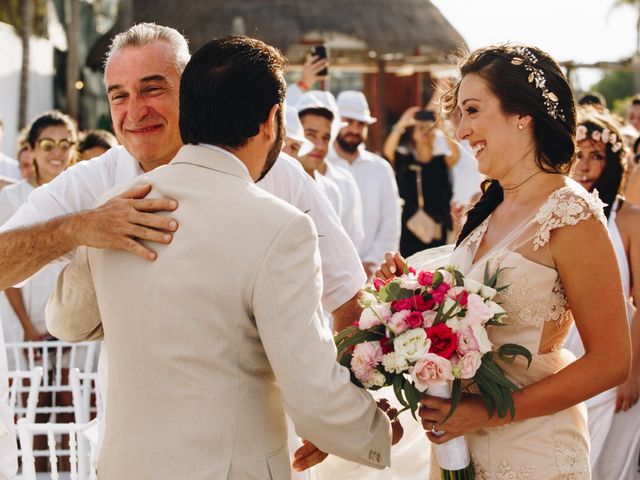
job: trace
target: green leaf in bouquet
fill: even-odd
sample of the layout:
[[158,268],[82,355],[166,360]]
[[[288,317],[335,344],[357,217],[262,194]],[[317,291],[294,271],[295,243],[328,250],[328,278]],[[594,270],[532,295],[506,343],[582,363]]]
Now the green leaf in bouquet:
[[513,391],[517,390],[517,386],[512,382],[508,379],[502,370],[492,359],[488,358],[488,355],[485,355],[482,359],[481,365],[478,369],[478,372],[482,373],[487,379],[498,385],[501,385]]
[[411,381],[405,378],[403,388],[411,414],[415,420],[418,420],[416,416],[416,412],[418,408],[418,404],[421,397],[422,397],[422,393],[417,390]]
[[530,351],[526,348],[520,345],[514,344],[504,344],[498,348],[497,352],[500,357],[508,361],[513,361],[516,356],[523,356],[528,361],[527,368],[530,366],[532,359],[532,355]]
[[442,273],[438,270],[437,269],[433,276],[432,285],[434,288],[439,286],[444,280],[444,277]]
[[334,342],[338,347],[340,344],[343,340],[360,331],[360,330],[357,326],[353,325],[345,328],[339,332],[338,332],[334,334]]
[[495,290],[499,293],[509,288],[510,285],[502,285],[504,286],[496,287],[495,286]]
[[455,280],[455,286],[464,286],[464,277],[460,271],[456,270],[454,270],[453,273]]
[[404,397],[403,393],[404,377],[400,374],[396,374],[393,379],[393,383],[392,384],[396,397],[402,406],[408,409],[409,407],[408,403]]
[[446,318],[444,318],[443,309],[444,311],[444,301],[439,307],[436,313],[433,324],[434,326],[444,322],[445,320],[446,322]]
[[360,330],[351,336],[341,341],[339,346],[337,346],[338,352],[339,357],[343,355],[349,348],[358,344],[363,343],[367,341],[379,341],[383,335],[374,331],[366,330]]
[[456,409],[459,403],[461,397],[462,389],[461,383],[461,379],[455,379],[452,383],[451,401],[451,405],[450,409],[442,423],[446,422]]
[[486,380],[480,375],[476,374],[474,378],[475,383],[481,393],[481,397],[487,409],[488,417],[492,416],[495,410],[495,402],[491,393],[486,387]]

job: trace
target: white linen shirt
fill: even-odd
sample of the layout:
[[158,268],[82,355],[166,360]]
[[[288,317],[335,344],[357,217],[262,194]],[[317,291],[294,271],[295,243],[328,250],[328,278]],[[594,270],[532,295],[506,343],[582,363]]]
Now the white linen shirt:
[[353,176],[349,171],[330,162],[325,162],[326,168],[324,175],[327,179],[332,180],[339,189],[342,200],[342,213],[340,218],[343,226],[354,245],[359,249],[362,243],[364,236],[362,202],[358,186]]
[[383,261],[385,252],[390,251],[397,251],[399,247],[401,206],[400,199],[393,169],[386,160],[362,148],[359,149],[359,157],[351,163],[343,158],[331,147],[328,157],[329,161],[348,170],[354,177],[358,185],[361,195],[363,215],[364,239],[358,251],[362,262],[372,262],[378,264]]
[[[312,217],[319,235],[319,247],[322,259],[323,285],[323,307],[328,311],[333,311],[355,295],[363,285],[366,279],[356,251],[328,202],[313,181],[296,161],[282,152],[270,172],[258,185],[266,191],[281,198]],[[144,173],[140,165],[121,145],[89,161],[81,162],[66,170],[52,181],[33,191],[24,205],[0,228],[0,232],[49,220],[55,217],[93,208],[99,197],[109,189]],[[69,260],[72,255],[67,255],[64,259]]]
[[1,153],[0,154],[0,177],[6,177],[10,179],[18,180],[22,179],[19,168],[19,164],[16,160],[9,157]]

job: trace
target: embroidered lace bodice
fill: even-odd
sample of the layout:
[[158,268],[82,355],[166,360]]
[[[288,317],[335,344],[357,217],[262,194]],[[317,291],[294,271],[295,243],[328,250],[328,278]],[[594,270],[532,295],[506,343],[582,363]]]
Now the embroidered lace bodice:
[[606,225],[603,209],[604,205],[596,195],[590,194],[576,184],[571,184],[553,192],[533,216],[522,225],[518,226],[498,244],[474,262],[475,257],[489,223],[490,217],[477,227],[453,253],[451,263],[458,265],[462,272],[474,279],[483,281],[485,269],[492,273],[498,268],[504,269],[499,276],[499,286],[509,285],[495,297],[507,312],[505,327],[491,327],[490,337],[495,346],[505,343],[517,343],[526,347],[534,354],[544,354],[560,348],[571,324],[570,307],[552,257],[549,244],[555,229],[575,227],[579,222],[595,219]]

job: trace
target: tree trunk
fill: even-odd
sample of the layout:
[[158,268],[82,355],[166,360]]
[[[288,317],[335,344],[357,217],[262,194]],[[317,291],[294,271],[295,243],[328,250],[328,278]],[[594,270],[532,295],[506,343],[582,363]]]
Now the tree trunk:
[[79,58],[78,49],[80,38],[80,0],[68,0],[67,4],[69,13],[68,34],[68,43],[66,71],[67,113],[73,118],[78,120],[79,108],[79,92],[76,87],[76,83],[79,79]]
[[21,19],[21,25],[22,59],[20,82],[19,113],[18,111],[18,125],[20,129],[26,125],[27,121],[28,102],[29,92],[29,76],[30,54],[30,40],[32,32],[32,28],[34,15],[34,0],[23,0],[20,5]]

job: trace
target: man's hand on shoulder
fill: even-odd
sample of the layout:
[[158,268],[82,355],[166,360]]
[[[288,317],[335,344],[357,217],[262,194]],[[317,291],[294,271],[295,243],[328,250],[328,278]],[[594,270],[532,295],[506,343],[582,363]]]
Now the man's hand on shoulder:
[[85,211],[75,215],[70,225],[73,230],[77,245],[84,245],[96,248],[106,248],[127,250],[145,259],[155,260],[157,253],[141,244],[141,240],[167,244],[171,242],[178,225],[177,221],[169,217],[159,215],[155,212],[172,211],[178,207],[177,201],[167,198],[145,198],[152,188],[148,184],[135,187],[113,198],[95,209]]

